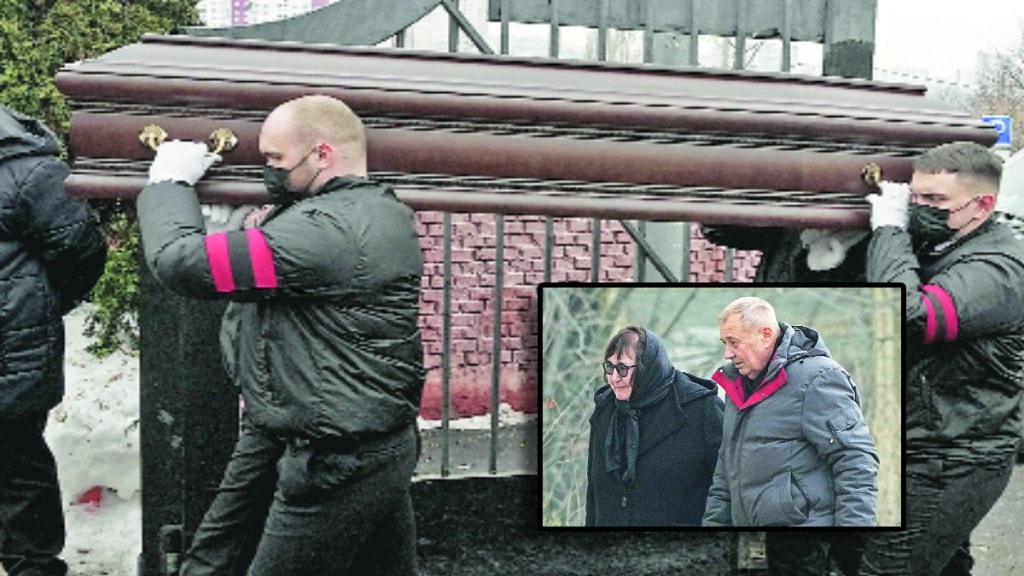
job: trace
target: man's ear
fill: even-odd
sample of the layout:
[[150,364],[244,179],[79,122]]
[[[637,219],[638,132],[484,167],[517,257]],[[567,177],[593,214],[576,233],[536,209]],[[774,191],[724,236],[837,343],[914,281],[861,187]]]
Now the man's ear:
[[994,194],[990,194],[986,193],[978,196],[978,204],[980,207],[988,212],[992,212],[994,210],[996,203],[996,197]]
[[770,327],[765,326],[760,329],[760,333],[763,339],[767,343],[772,340],[772,331]]
[[333,158],[335,151],[330,143],[326,142],[320,142],[317,146],[317,160],[320,162],[330,162]]

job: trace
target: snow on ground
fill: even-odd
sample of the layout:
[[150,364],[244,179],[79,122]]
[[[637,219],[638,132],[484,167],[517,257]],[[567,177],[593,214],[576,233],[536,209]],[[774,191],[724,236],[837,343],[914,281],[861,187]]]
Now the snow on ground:
[[68,562],[72,574],[127,576],[137,574],[137,561],[141,548],[141,492],[140,488],[138,362],[137,355],[118,352],[100,360],[85,350],[91,339],[82,334],[90,307],[84,304],[65,317],[66,339],[65,368],[67,385],[64,401],[51,412],[46,438],[56,458],[65,507],[67,541],[63,557]]
[[[63,556],[70,568],[70,576],[136,576],[138,557],[141,552],[141,497],[139,443],[139,362],[137,354],[120,351],[100,360],[85,350],[92,340],[83,333],[91,305],[85,304],[65,316],[66,340],[65,368],[67,388],[63,402],[52,411],[45,435],[57,461],[66,518],[67,541]],[[451,429],[490,429],[491,415],[454,420],[449,423]],[[499,421],[502,426],[520,423],[536,418],[533,414],[523,415],[502,404],[499,411]],[[423,429],[440,427],[440,421],[419,420]]]

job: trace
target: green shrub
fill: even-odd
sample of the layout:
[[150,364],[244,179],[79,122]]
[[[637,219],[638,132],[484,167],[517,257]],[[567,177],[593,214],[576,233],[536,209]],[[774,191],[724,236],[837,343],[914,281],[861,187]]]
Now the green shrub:
[[138,333],[137,318],[139,302],[139,259],[140,241],[137,221],[132,211],[118,206],[103,226],[110,247],[104,273],[92,291],[92,301],[95,306],[86,326],[95,340],[88,348],[89,352],[102,358],[121,348],[134,352],[138,349]]

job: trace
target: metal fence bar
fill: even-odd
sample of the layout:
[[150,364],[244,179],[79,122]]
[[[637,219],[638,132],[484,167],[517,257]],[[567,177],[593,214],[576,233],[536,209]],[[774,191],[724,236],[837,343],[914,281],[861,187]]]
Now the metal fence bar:
[[682,282],[687,282],[690,277],[690,266],[692,227],[691,222],[684,222],[682,228],[682,246],[681,271],[680,278]]
[[551,281],[552,271],[552,256],[554,244],[554,230],[553,217],[549,215],[545,217],[545,233],[544,240],[545,246],[544,259],[543,280],[545,283]]
[[491,474],[497,474],[497,460],[499,433],[499,427],[500,377],[502,361],[501,354],[501,343],[502,297],[504,277],[504,215],[497,213],[496,218],[495,282],[492,310],[494,315],[493,322],[492,377],[491,388],[491,434],[489,470]]
[[[636,258],[636,277],[638,282],[644,282],[646,278],[646,271],[647,251],[637,249]],[[647,221],[639,221],[637,225],[637,235],[642,238],[646,238],[647,226]]]
[[509,54],[510,19],[509,17],[510,5],[510,0],[501,0],[500,9],[500,29],[501,33],[500,48],[500,53],[504,55]]
[[694,0],[689,1],[690,12],[689,63],[692,66],[699,66],[699,22],[697,10],[697,2]]
[[599,23],[597,49],[597,60],[602,62],[607,60],[607,41],[608,31],[609,9],[609,4],[610,0],[600,0],[599,17]]
[[453,53],[458,52],[459,26],[459,22],[455,15],[458,10],[458,0],[443,0],[442,5],[449,13],[448,24],[448,51]]
[[736,0],[736,30],[734,60],[734,69],[739,70],[745,69],[745,55],[746,33],[745,26],[746,28],[746,2],[743,0]]
[[791,68],[791,62],[792,44],[791,40],[792,34],[792,11],[793,9],[792,0],[784,0],[783,17],[783,22],[781,34],[782,38],[782,55],[781,72],[790,72]]
[[639,250],[642,250],[651,263],[662,276],[666,282],[679,282],[677,280],[663,260],[659,257],[654,249],[648,241],[628,222],[623,220],[619,222],[637,245]]
[[657,0],[645,0],[642,7],[644,24],[643,37],[643,63],[652,63],[654,58],[654,15],[651,4]]
[[[454,22],[456,26],[455,31],[455,43],[457,47],[458,34],[460,31],[466,34],[480,52],[486,54],[492,54],[494,53],[487,42],[466,17],[458,6],[458,0],[442,0],[442,4],[450,15],[450,21]],[[457,48],[449,51],[457,51]]]
[[601,249],[601,230],[602,220],[595,217],[592,221],[592,234],[591,257],[591,282],[595,283],[599,281]]
[[725,250],[724,275],[724,281],[728,283],[733,281],[734,253],[734,249],[727,247]]
[[449,431],[450,411],[451,350],[451,304],[452,282],[452,221],[450,212],[443,212],[443,267],[442,326],[442,402],[441,410],[442,418],[441,428],[442,438],[441,477],[447,477],[450,473],[450,435]]
[[558,59],[560,50],[560,27],[558,15],[559,5],[559,0],[550,0],[551,11],[550,18],[549,47],[549,57]]

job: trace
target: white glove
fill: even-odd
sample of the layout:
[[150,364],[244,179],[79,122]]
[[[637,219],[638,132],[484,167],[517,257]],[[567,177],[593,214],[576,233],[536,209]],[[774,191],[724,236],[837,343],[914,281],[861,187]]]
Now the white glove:
[[909,185],[905,183],[899,183],[888,181],[882,181],[879,185],[882,195],[872,194],[866,197],[872,206],[871,210],[870,223],[872,230],[885,226],[896,226],[906,230],[908,222],[908,207],[910,195]]
[[149,184],[167,181],[182,182],[193,185],[204,176],[205,172],[211,165],[220,160],[220,156],[208,153],[208,149],[205,143],[189,141],[174,140],[163,143],[158,147],[156,155],[149,169]]

